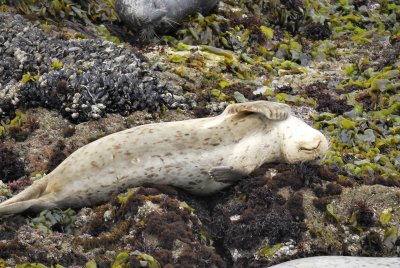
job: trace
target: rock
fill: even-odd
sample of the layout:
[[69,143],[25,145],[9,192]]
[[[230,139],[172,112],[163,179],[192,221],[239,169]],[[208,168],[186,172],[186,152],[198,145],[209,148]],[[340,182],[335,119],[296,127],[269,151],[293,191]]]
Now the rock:
[[[142,60],[134,53],[128,49],[110,42],[96,39],[78,39],[62,40],[47,36],[38,28],[21,16],[8,14],[0,13],[0,51],[0,70],[4,70],[0,73],[0,96],[5,106],[10,105],[15,108],[20,106],[29,107],[40,106],[57,110],[65,117],[75,122],[87,121],[92,118],[96,119],[103,116],[107,113],[118,113],[125,115],[137,110],[157,111],[163,102],[162,94],[167,94],[170,86],[166,83],[161,83],[155,73],[149,69],[148,64]],[[6,117],[5,112],[2,108],[0,117]]]
[[165,33],[177,27],[185,18],[198,12],[206,14],[217,4],[218,0],[176,0],[172,1],[164,0],[117,0],[116,3],[115,9],[122,21],[126,23],[133,31],[140,32],[145,37],[153,37],[156,32]]

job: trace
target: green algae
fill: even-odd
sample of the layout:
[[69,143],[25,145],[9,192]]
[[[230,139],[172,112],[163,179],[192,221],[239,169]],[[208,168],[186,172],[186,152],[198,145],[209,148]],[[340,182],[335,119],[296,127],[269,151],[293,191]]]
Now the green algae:
[[37,81],[40,77],[40,75],[34,75],[29,72],[26,73],[22,76],[21,83],[25,84],[31,81]]
[[129,254],[130,253],[122,251],[124,252],[120,252],[116,257],[112,265],[112,268],[122,268],[127,267],[128,263],[127,265],[126,261],[129,256]]
[[97,264],[95,260],[92,260],[90,261],[85,264],[85,268],[97,268]]
[[63,62],[56,60],[52,62],[50,68],[51,70],[60,69],[63,67]]
[[336,214],[336,211],[335,213],[333,205],[334,204],[330,203],[328,205],[327,203],[326,209],[329,216],[337,222],[341,221],[340,220],[340,216]]
[[120,39],[112,34],[110,32],[103,24],[99,25],[96,25],[96,28],[98,32],[99,37],[104,40],[112,42],[118,45],[122,44],[121,43]]
[[268,245],[264,247],[261,248],[259,254],[265,257],[271,257],[275,255],[275,253],[284,245],[281,243],[277,243],[279,244],[272,245]]
[[390,250],[394,248],[397,240],[399,236],[398,233],[398,227],[392,226],[388,228],[387,228],[384,234],[384,237],[383,244]]
[[2,120],[1,122],[0,120],[0,138],[5,136],[9,134],[12,128],[21,128],[26,126],[28,121],[27,115],[22,111],[20,110],[16,110],[15,112],[15,116],[8,124]]
[[393,208],[389,208],[385,210],[384,210],[379,217],[379,220],[382,225],[386,225],[390,222],[392,218]]
[[62,232],[70,233],[72,229],[71,229],[76,217],[76,214],[74,210],[70,209],[63,211],[59,209],[52,209],[50,210],[45,210],[40,213],[37,217],[32,219],[30,223],[32,227],[40,230],[44,233],[51,233],[55,229]]

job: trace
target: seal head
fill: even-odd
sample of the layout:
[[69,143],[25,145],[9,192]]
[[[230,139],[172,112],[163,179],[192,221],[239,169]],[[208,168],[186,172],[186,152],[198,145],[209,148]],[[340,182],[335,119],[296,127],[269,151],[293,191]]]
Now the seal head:
[[322,133],[310,127],[301,120],[291,115],[287,120],[281,121],[277,127],[279,132],[281,147],[281,151],[284,162],[291,163],[297,163],[308,162],[312,164],[320,164],[324,158],[329,145],[327,140]]

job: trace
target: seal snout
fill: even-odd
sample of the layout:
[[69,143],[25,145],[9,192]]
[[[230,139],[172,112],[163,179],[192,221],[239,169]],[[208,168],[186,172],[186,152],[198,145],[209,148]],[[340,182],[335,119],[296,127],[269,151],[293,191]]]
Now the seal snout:
[[312,142],[301,145],[300,146],[299,150],[309,151],[313,151],[318,149],[320,146],[322,142],[320,139],[316,139]]
[[286,162],[291,163],[302,163],[307,162],[313,164],[320,164],[325,158],[326,153],[328,149],[328,142],[324,135],[320,132],[302,122],[294,128],[287,129],[286,136],[290,135],[292,138],[285,141],[283,148],[283,155]]
[[325,157],[326,153],[328,149],[328,142],[324,135],[322,135],[319,131],[313,138],[300,144],[299,145],[299,152],[300,152],[306,156],[305,158],[311,163],[319,164]]

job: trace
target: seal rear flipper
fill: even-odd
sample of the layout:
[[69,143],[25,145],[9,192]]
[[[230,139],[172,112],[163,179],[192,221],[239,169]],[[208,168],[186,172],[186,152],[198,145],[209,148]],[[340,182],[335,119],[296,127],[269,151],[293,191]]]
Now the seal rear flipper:
[[240,113],[258,113],[264,115],[267,119],[274,120],[283,120],[287,119],[290,113],[290,106],[286,104],[267,101],[254,101],[256,102],[240,103],[232,104],[228,105],[224,111],[221,115],[226,115]]
[[43,208],[43,210],[46,206],[46,204],[44,204],[43,200],[37,199],[33,199],[35,200],[19,201],[9,204],[5,204],[7,205],[0,204],[0,218],[4,216],[7,216],[20,213],[25,211],[29,209],[35,209],[35,211],[39,210],[39,208]]
[[22,191],[15,196],[1,203],[0,204],[0,208],[1,208],[6,205],[10,205],[17,202],[24,201],[37,198],[41,196],[45,190],[47,186],[48,182],[48,178],[44,177]]
[[226,183],[230,183],[235,182],[247,176],[248,175],[244,172],[240,170],[235,169],[231,166],[217,166],[210,169],[209,174],[212,179],[218,182]]

